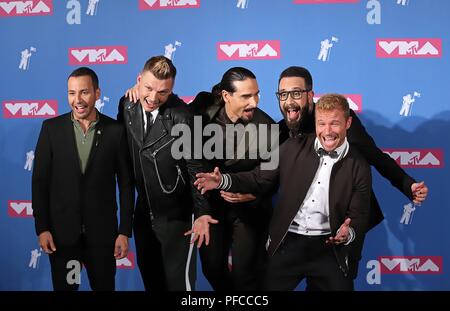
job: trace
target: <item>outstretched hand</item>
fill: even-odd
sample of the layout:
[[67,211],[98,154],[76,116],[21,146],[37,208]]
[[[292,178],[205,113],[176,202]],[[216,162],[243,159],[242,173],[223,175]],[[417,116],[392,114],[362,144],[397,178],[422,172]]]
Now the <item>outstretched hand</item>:
[[220,190],[221,197],[226,201],[232,203],[243,203],[255,200],[256,198],[253,194],[249,193],[245,194],[239,193],[227,192],[222,190],[221,192]]
[[194,186],[196,186],[199,191],[203,194],[210,190],[217,189],[221,181],[222,177],[222,175],[218,167],[215,167],[214,171],[211,173],[197,173],[196,176],[196,181],[194,182]]
[[205,215],[198,217],[194,222],[192,229],[184,233],[185,236],[190,235],[192,235],[191,239],[191,243],[195,243],[198,239],[197,245],[197,248],[200,248],[204,242],[206,246],[209,245],[210,238],[209,231],[210,224],[216,224],[219,222],[218,221],[214,219],[209,215]]
[[338,232],[335,237],[330,237],[326,242],[327,244],[330,243],[337,245],[344,243],[345,243],[349,240],[350,236],[350,227],[351,219],[347,218],[341,226],[337,232]]

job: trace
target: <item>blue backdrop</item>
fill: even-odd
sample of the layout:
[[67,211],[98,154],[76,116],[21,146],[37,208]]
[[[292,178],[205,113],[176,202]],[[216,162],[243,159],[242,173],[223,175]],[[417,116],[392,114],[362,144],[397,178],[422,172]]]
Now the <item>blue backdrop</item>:
[[[210,89],[229,67],[245,66],[256,74],[261,92],[260,107],[276,120],[281,118],[275,95],[279,73],[288,66],[297,65],[309,68],[313,75],[316,94],[335,92],[345,94],[380,148],[388,152],[417,180],[425,180],[431,192],[425,204],[415,207],[383,178],[374,171],[374,187],[386,218],[382,223],[368,234],[356,284],[357,290],[450,290],[448,271],[450,253],[448,220],[450,216],[448,192],[450,175],[445,165],[449,151],[450,111],[446,92],[449,86],[449,59],[445,49],[449,46],[450,22],[450,1],[442,0],[271,0],[48,0],[0,1],[0,100],[2,107],[0,122],[0,235],[4,246],[0,256],[0,290],[51,290],[49,259],[38,247],[34,231],[31,200],[31,171],[35,145],[43,119],[67,112],[67,75],[78,66],[88,65],[99,74],[102,95],[97,107],[104,113],[115,118],[118,101],[126,89],[134,84],[139,70],[150,56],[162,54],[172,58],[179,72],[174,91],[188,101],[200,91]],[[134,255],[134,243],[130,243],[133,250],[128,258],[118,263],[117,290],[143,290]],[[211,289],[198,268],[197,290]],[[81,289],[88,289],[87,278],[83,273]]]

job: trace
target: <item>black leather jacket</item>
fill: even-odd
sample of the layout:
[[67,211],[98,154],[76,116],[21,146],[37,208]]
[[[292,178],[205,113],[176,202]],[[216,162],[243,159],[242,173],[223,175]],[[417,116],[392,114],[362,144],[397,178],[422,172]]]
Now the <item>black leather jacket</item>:
[[129,149],[131,154],[138,193],[137,208],[145,208],[150,214],[151,220],[155,217],[166,217],[170,219],[191,217],[194,204],[199,210],[209,209],[208,202],[193,185],[196,172],[206,171],[201,161],[185,158],[177,159],[173,157],[171,150],[172,145],[178,137],[171,134],[174,124],[185,124],[192,128],[193,115],[187,105],[177,96],[172,93],[166,103],[159,108],[159,112],[149,134],[144,140],[143,119],[143,113],[140,103],[133,103],[123,96],[120,101],[117,119],[123,122],[127,131]]

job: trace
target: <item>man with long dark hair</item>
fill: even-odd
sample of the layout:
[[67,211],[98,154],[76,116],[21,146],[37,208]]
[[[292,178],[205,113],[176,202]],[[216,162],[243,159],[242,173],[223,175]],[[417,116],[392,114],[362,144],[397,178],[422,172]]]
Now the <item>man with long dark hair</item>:
[[[261,274],[265,256],[264,246],[271,210],[271,193],[256,197],[250,194],[234,193],[222,191],[211,192],[209,199],[211,207],[210,214],[205,216],[200,215],[194,226],[195,231],[203,217],[212,217],[218,220],[218,224],[209,227],[209,237],[210,243],[200,248],[203,273],[215,290],[255,290],[259,288]],[[261,153],[267,151],[251,145],[250,141],[262,134],[270,136],[270,129],[274,122],[269,116],[257,107],[259,100],[259,89],[255,75],[250,70],[240,67],[234,67],[225,72],[220,82],[212,88],[212,93],[204,92],[199,93],[190,105],[196,115],[203,115],[203,123],[207,126],[213,124],[219,126],[222,133],[224,147],[222,156],[214,157],[208,161],[211,168],[218,167],[225,172],[239,172],[252,170],[262,162]],[[244,132],[227,135],[227,128],[239,128],[254,128],[253,136],[247,141]],[[234,147],[236,141],[238,147],[230,153],[230,148]],[[253,157],[249,156],[253,152],[259,156]],[[228,260],[231,251],[231,266]],[[259,125],[266,125],[262,130]],[[242,157],[237,155],[242,151]],[[265,133],[259,132],[266,129]]]

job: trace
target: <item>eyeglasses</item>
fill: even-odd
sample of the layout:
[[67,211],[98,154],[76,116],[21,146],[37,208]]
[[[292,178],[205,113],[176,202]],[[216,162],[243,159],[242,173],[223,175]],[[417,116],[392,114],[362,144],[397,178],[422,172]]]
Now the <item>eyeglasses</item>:
[[310,91],[312,90],[294,90],[292,91],[276,92],[276,94],[277,98],[281,101],[286,101],[290,95],[293,99],[298,100],[302,98],[302,94]]

